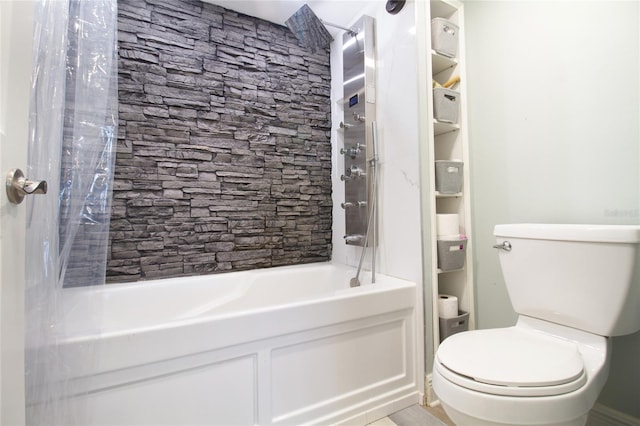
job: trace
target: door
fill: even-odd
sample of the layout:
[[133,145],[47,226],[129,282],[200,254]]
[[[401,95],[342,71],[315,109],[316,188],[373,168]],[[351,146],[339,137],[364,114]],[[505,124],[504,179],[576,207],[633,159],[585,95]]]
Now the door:
[[28,120],[32,56],[33,22],[35,3],[31,1],[2,0],[0,5],[0,175],[3,183],[0,189],[0,425],[20,425],[25,423],[24,374],[24,297],[25,275],[25,203],[18,205],[9,203],[4,186],[5,174],[12,168],[27,169]]

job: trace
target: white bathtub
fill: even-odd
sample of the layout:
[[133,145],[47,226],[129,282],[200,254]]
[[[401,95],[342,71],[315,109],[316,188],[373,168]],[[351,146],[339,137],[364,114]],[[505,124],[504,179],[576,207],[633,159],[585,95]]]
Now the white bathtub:
[[[68,312],[64,342],[65,355],[74,365],[74,388],[85,395],[72,398],[88,409],[80,411],[80,424],[136,425],[267,424],[365,424],[417,402],[419,398],[416,351],[416,288],[414,283],[378,275],[376,285],[370,285],[370,275],[363,274],[361,288],[349,288],[349,280],[354,274],[354,269],[325,263],[129,284],[108,285],[99,290],[68,289]],[[99,342],[95,348],[87,350],[88,342]]]

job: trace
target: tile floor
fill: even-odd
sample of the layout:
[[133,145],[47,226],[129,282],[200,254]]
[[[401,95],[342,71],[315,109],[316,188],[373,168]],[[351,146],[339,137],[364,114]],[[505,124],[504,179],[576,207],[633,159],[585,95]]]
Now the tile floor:
[[455,426],[447,416],[441,406],[433,407],[423,407],[418,405],[414,405],[393,414],[387,417],[370,424],[369,426]]

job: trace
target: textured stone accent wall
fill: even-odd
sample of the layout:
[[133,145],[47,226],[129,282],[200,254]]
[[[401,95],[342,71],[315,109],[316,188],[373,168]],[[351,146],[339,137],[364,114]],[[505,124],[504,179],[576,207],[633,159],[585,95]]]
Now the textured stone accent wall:
[[299,45],[287,28],[195,0],[123,0],[118,2],[119,48],[119,129],[107,280],[117,282],[257,268],[329,260],[331,251],[331,212],[330,76],[328,51],[313,54]]

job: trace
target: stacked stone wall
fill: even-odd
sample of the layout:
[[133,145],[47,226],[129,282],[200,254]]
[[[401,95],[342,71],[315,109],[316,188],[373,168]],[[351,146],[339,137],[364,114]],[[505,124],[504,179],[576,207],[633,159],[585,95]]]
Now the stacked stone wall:
[[118,2],[119,52],[119,127],[107,273],[109,283],[286,265],[329,260],[331,252],[331,213],[330,75],[328,50],[314,54],[301,47],[287,28],[209,4],[191,0],[122,0]]

